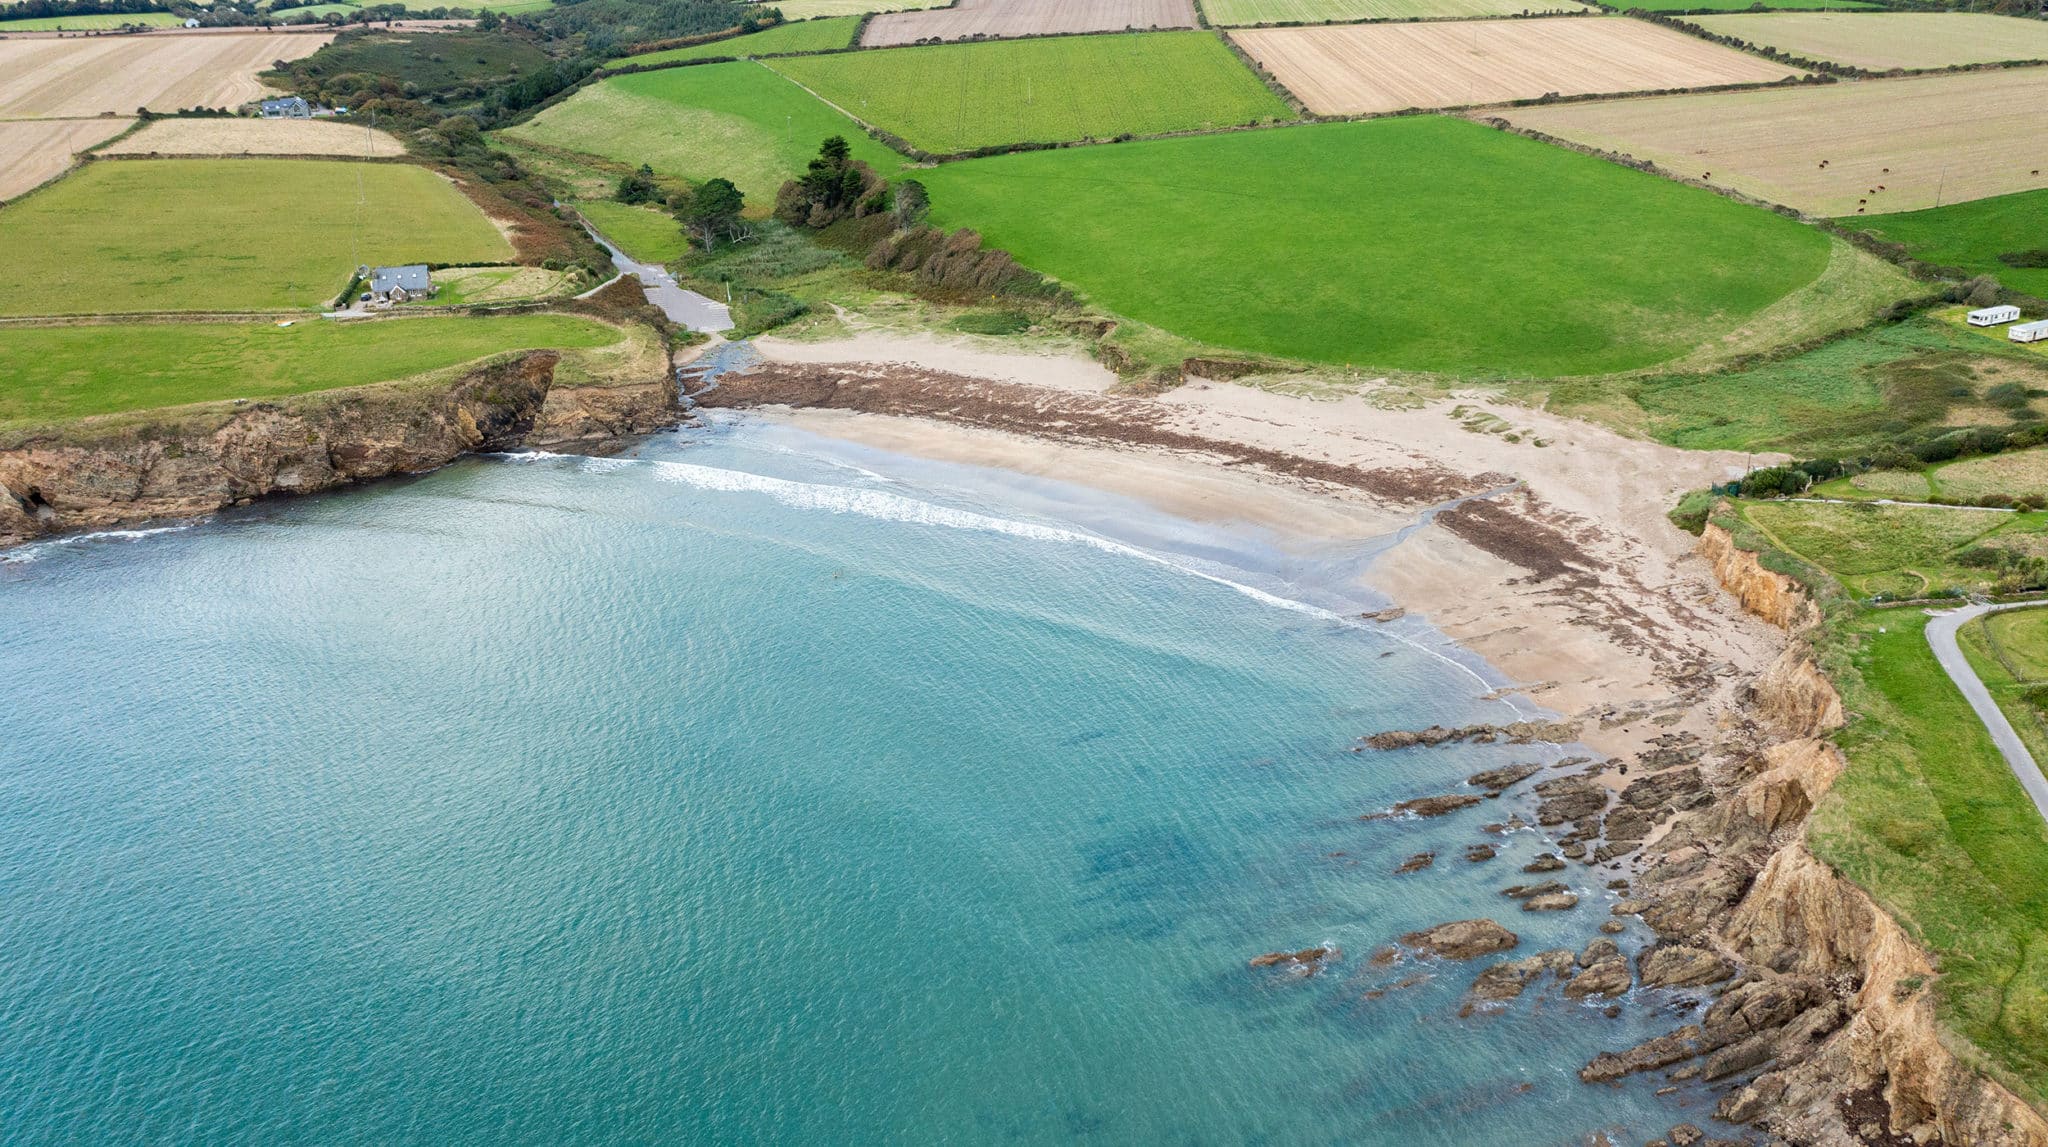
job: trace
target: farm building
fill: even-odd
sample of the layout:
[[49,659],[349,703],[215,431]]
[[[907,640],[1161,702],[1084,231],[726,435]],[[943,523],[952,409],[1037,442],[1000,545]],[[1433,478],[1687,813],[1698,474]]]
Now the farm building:
[[260,113],[263,118],[293,118],[297,119],[310,118],[313,113],[311,107],[305,99],[295,96],[283,98],[262,100],[260,107]]
[[2010,305],[2004,305],[1972,310],[1967,314],[1966,319],[1969,325],[1982,327],[1999,325],[2017,320],[2021,315],[2021,308]]
[[362,273],[372,302],[398,303],[431,297],[435,291],[427,264],[408,265],[367,269]]
[[2048,320],[2037,320],[2032,322],[2017,324],[2009,328],[2008,335],[2010,341],[2025,343],[2048,340]]

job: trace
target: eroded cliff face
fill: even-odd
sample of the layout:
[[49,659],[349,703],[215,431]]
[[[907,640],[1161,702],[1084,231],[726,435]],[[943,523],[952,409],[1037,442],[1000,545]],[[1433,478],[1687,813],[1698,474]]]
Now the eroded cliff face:
[[[2002,1086],[1969,1069],[1941,1042],[1931,986],[1936,974],[1928,957],[1865,893],[1812,854],[1805,841],[1806,818],[1841,774],[1846,762],[1825,734],[1843,722],[1842,703],[1802,642],[1795,642],[1753,685],[1754,708],[1770,725],[1767,745],[1728,763],[1717,778],[1723,798],[1680,819],[1647,853],[1642,886],[1654,899],[1641,913],[1666,942],[1710,945],[1741,961],[1743,972],[1705,1017],[1701,1076],[1710,1080],[1752,1078],[1722,1098],[1720,1116],[1755,1124],[1791,1142],[1824,1145],[1930,1143],[2048,1146],[2048,1121]],[[1795,583],[1763,568],[1711,525],[1699,545],[1726,587],[1754,612],[1791,629],[1811,623],[1815,612]]]
[[0,446],[0,546],[57,533],[149,519],[196,515],[273,494],[300,494],[397,474],[430,470],[466,453],[524,445],[599,454],[617,448],[629,438],[674,423],[679,416],[673,376],[623,384],[554,386],[555,352],[527,352],[471,372],[450,383],[369,386],[258,402],[224,403],[87,420]]
[[1817,614],[1804,590],[1790,577],[1766,569],[1760,564],[1757,554],[1738,548],[1727,530],[1709,521],[1704,528],[1697,549],[1711,565],[1720,584],[1739,599],[1746,610],[1786,630],[1798,630],[1818,619]]

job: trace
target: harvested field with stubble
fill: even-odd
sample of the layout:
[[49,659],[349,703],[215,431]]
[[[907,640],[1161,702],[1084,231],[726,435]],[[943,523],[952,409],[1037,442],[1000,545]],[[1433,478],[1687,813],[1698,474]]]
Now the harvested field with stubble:
[[139,106],[163,112],[194,106],[231,107],[263,95],[267,90],[255,77],[278,59],[292,60],[311,54],[333,37],[322,33],[260,33],[225,35],[187,35],[160,33],[143,36],[0,40],[0,118],[88,117],[108,112],[132,116]]
[[1645,22],[1616,18],[1436,22],[1232,31],[1231,37],[1314,113],[1329,115],[1380,113],[1405,109],[1484,105],[1556,94],[1573,95],[1770,82],[1804,73]]
[[871,20],[862,37],[863,47],[901,46],[932,39],[949,41],[980,37],[995,38],[1134,30],[1194,28],[1198,23],[1192,0],[959,0],[953,7],[880,15]]
[[1359,21],[1464,18],[1519,15],[1525,12],[1586,12],[1590,7],[1570,0],[1206,0],[1202,7],[1212,26],[1223,27],[1274,24],[1350,23]]
[[1694,23],[1718,35],[1731,36],[1795,56],[1841,64],[1868,71],[1940,68],[1955,65],[2048,59],[2048,22],[1982,13],[1951,12],[1831,13],[1822,12],[1689,16]]
[[1991,72],[1851,82],[1768,91],[1705,94],[1505,110],[1497,114],[1515,124],[1583,144],[1650,160],[1676,173],[1817,215],[1843,216],[1917,210],[1947,204],[2048,186],[2048,140],[2038,132],[2039,109],[2048,101],[2048,69],[2015,69]]
[[393,157],[405,154],[403,145],[392,135],[360,125],[324,120],[194,118],[158,120],[101,151],[107,155],[288,155],[366,157]]
[[112,118],[94,118],[81,120],[36,120],[0,122],[0,202],[22,194],[63,172],[71,164],[73,155],[126,129],[132,121]]

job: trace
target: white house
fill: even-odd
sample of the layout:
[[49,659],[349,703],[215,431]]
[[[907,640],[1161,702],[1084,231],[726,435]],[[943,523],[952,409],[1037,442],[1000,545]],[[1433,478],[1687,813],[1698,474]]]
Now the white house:
[[2016,324],[2007,329],[2010,342],[2027,343],[2048,340],[2048,320],[2037,320],[2032,322]]
[[2008,305],[2001,305],[1970,311],[1965,318],[1969,325],[1981,327],[1995,326],[2015,321],[2021,317],[2021,310],[2018,306]]

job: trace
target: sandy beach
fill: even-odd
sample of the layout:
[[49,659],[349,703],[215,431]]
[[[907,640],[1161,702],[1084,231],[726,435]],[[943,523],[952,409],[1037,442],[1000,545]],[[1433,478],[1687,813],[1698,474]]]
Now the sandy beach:
[[1016,354],[929,336],[900,337],[868,332],[846,340],[803,343],[758,339],[768,364],[719,388],[717,404],[755,407],[808,430],[916,456],[984,465],[1083,483],[1198,520],[1247,522],[1285,534],[1343,540],[1385,537],[1449,500],[1512,485],[1510,490],[1439,515],[1379,558],[1366,573],[1366,585],[1490,662],[1536,705],[1584,720],[1585,743],[1611,756],[1638,753],[1656,736],[1687,731],[1706,736],[1730,718],[1739,688],[1780,652],[1785,636],[1739,610],[1664,511],[1684,492],[1741,473],[1745,455],[1682,451],[1482,397],[1395,405],[1364,382],[1351,393],[1309,399],[1244,383],[1194,381],[1156,398],[1114,396],[1114,375],[1080,355]]

